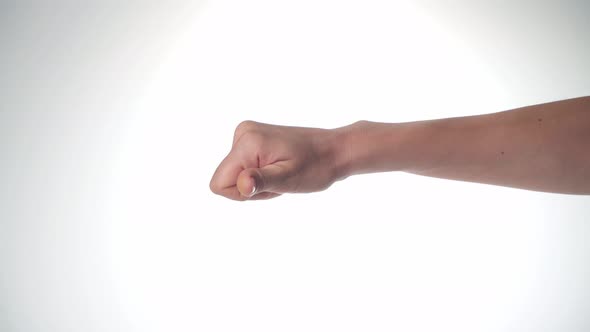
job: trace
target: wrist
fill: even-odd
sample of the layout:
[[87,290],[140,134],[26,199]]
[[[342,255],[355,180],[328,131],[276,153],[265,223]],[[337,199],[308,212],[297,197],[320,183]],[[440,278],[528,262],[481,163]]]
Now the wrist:
[[332,151],[334,151],[333,168],[333,172],[337,181],[342,180],[352,175],[363,173],[362,172],[360,153],[365,145],[369,143],[367,135],[371,123],[367,121],[358,121],[349,125],[331,130],[333,131],[332,147]]
[[338,181],[349,176],[357,174],[403,170],[410,166],[412,158],[411,146],[415,145],[413,141],[415,129],[411,123],[383,123],[364,121],[359,121],[344,127],[334,129],[336,140],[336,154],[334,170]]

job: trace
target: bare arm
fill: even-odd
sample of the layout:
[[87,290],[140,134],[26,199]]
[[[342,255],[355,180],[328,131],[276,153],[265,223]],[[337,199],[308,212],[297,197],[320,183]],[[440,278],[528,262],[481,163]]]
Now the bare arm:
[[345,168],[345,174],[355,174],[371,172],[396,170],[434,177],[492,184],[542,191],[578,194],[590,194],[590,98],[586,97],[526,107],[497,113],[473,116],[397,124],[357,123],[349,129],[349,158]]
[[508,111],[482,115],[403,123],[378,123],[363,121],[344,127],[330,130],[322,129],[276,126],[247,122],[238,127],[232,151],[218,169],[211,182],[211,190],[232,199],[245,200],[251,196],[251,189],[255,186],[254,198],[270,198],[285,192],[309,192],[325,189],[334,182],[352,175],[375,172],[400,171],[441,178],[483,183],[541,191],[574,194],[590,194],[590,97],[579,98],[531,106]]

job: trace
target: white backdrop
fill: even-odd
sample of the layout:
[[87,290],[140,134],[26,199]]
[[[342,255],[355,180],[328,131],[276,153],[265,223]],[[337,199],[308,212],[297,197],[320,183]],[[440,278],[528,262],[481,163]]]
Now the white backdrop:
[[105,3],[92,5],[1,5],[0,106],[0,331],[435,331],[587,331],[589,327],[590,198],[551,194],[391,173],[352,177],[319,194],[285,196],[269,201],[236,203],[211,194],[207,186],[216,165],[228,153],[235,124],[246,119],[289,125],[336,127],[361,119],[391,122],[484,113],[589,94],[590,25],[584,17],[590,8],[582,2],[562,2],[558,5],[487,5],[469,1],[452,1],[443,6],[433,1],[262,1],[212,0],[205,3],[183,2],[142,5]]

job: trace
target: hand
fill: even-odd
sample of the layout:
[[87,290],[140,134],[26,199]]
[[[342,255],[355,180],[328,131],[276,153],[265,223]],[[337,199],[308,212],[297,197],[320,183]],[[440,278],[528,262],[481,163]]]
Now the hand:
[[231,199],[240,200],[268,199],[276,197],[283,193],[303,193],[319,191],[326,189],[339,178],[338,167],[341,154],[339,150],[338,134],[337,130],[281,126],[245,121],[236,128],[231,151],[218,167],[211,180],[210,187],[213,192]]

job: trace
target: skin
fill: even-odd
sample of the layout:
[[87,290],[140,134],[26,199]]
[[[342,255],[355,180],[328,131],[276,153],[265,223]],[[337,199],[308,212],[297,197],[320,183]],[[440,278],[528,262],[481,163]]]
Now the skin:
[[210,187],[214,193],[239,201],[275,198],[284,193],[307,193],[325,190],[335,182],[353,175],[378,172],[401,171],[426,176],[504,186],[537,191],[570,194],[590,194],[590,96],[536,105],[491,114],[402,123],[381,123],[362,121],[337,129],[324,129],[282,126],[246,121],[236,127],[231,151],[218,167],[211,180]]

